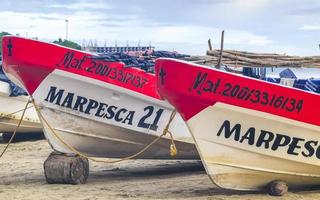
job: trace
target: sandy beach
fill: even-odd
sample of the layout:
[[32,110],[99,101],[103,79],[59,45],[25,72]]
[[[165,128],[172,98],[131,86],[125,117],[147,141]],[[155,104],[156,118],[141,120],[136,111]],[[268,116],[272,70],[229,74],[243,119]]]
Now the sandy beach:
[[[224,200],[229,199],[252,200],[280,199],[289,200],[294,200],[298,199],[309,200],[320,199],[320,190],[290,192],[283,197],[273,197],[261,192],[241,192],[225,190],[218,188],[212,184],[199,161],[174,161],[152,160],[133,160],[111,165],[90,162],[90,174],[87,184],[83,185],[61,185],[57,184],[51,185],[46,183],[43,171],[43,163],[52,150],[46,140],[12,143],[5,155],[0,160],[0,199],[44,199],[81,199],[85,200],[98,199],[201,199]],[[0,143],[0,149],[2,150],[6,144]]]

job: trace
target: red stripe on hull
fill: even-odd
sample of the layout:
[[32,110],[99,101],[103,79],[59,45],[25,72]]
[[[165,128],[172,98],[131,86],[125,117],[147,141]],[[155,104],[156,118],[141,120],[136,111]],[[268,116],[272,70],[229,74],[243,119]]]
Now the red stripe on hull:
[[117,62],[109,62],[99,61],[91,58],[92,54],[56,45],[18,37],[12,36],[5,36],[2,44],[3,52],[3,67],[6,72],[7,73],[15,77],[28,91],[28,93],[32,95],[41,82],[54,70],[57,69],[98,80],[125,88],[154,98],[160,99],[155,87],[155,76],[137,68],[126,68],[123,63]]
[[183,62],[171,59],[158,59],[156,62],[156,72],[158,83],[158,90],[161,95],[168,100],[171,104],[177,108],[185,120],[188,120],[205,108],[219,102],[250,109],[264,112],[307,123],[320,126],[320,111],[317,104],[320,100],[320,95],[278,85],[254,79],[200,66],[190,63]]

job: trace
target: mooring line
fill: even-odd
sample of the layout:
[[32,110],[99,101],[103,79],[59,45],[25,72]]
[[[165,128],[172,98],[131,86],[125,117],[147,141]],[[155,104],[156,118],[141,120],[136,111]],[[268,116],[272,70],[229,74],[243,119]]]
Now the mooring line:
[[[24,108],[14,112],[1,116],[0,115],[0,119],[5,118],[7,118],[11,115],[13,115],[17,113],[21,112],[30,108],[35,107],[32,105],[26,108]],[[31,102],[27,103],[29,104]],[[27,100],[29,101],[31,100]]]
[[70,145],[65,142],[56,132],[48,122],[43,116],[39,108],[35,103],[34,99],[31,96],[31,101],[33,104],[38,114],[38,115],[50,130],[57,139],[66,147],[72,152],[75,154],[94,162],[106,163],[111,164],[118,163],[127,160],[132,159],[140,155],[150,148],[153,145],[157,142],[164,136],[168,133],[169,133],[171,141],[170,150],[170,155],[173,157],[177,155],[178,151],[175,144],[173,137],[173,135],[169,130],[170,125],[172,122],[176,114],[176,112],[174,109],[172,112],[169,120],[161,135],[160,135],[150,143],[133,155],[118,159],[119,160],[101,160],[93,158],[82,153]]
[[24,109],[14,112],[15,113],[17,113],[23,111],[23,112],[20,119],[18,124],[17,125],[17,126],[14,131],[9,141],[3,150],[0,155],[0,159],[3,156],[6,151],[13,140],[23,120],[25,113],[28,108],[28,106],[30,102],[30,100],[28,100]]

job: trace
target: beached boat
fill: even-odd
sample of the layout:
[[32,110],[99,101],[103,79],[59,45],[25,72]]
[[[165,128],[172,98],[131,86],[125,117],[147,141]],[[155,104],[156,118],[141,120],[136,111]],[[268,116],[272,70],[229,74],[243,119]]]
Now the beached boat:
[[198,151],[206,169],[207,173],[215,184],[223,188],[241,190],[262,190],[275,181],[282,181],[292,188],[320,185],[320,143],[319,139],[320,131],[320,111],[317,105],[320,100],[320,95],[316,93],[255,79],[186,62],[172,59],[157,59],[156,64],[156,72],[159,94],[171,103],[178,111],[186,122],[195,140]]
[[[29,99],[28,96],[20,95],[21,91],[18,90],[16,86],[12,86],[12,84],[3,73],[1,63],[0,65],[0,106],[1,104],[0,111],[0,133],[3,133],[9,136],[15,130],[20,119],[24,108]],[[30,107],[26,111],[23,120],[20,126],[16,133],[42,133],[42,126],[39,120],[36,112],[30,103]]]
[[[45,135],[54,151],[62,153],[75,153],[69,146],[86,155],[96,157],[120,158],[131,155],[139,151],[161,134],[168,123],[173,109],[171,105],[160,99],[155,86],[155,76],[140,69],[131,67],[126,67],[124,63],[118,62],[107,62],[95,58],[96,54],[76,50],[53,44],[17,37],[12,36],[3,38],[3,69],[11,80],[24,88],[34,100],[35,104],[39,109],[39,115],[44,117],[39,119],[43,122]],[[184,122],[180,116],[176,115],[169,128],[174,134],[175,144],[178,150],[178,155],[171,157],[169,151],[171,140],[168,134],[136,158],[148,159],[199,159],[198,154],[189,132]]]

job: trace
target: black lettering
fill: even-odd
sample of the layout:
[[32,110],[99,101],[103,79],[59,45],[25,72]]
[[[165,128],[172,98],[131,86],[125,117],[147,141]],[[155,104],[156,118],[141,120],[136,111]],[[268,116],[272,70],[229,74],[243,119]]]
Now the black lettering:
[[122,81],[123,77],[123,70],[119,70],[118,76],[117,80],[120,81]]
[[115,110],[118,108],[115,106],[109,106],[107,110],[107,112],[104,116],[104,118],[111,119],[114,117],[115,113]]
[[268,149],[271,141],[274,139],[274,134],[271,132],[263,130],[261,130],[261,133],[257,141],[256,146],[259,147],[263,145],[263,143],[265,144],[264,147],[266,149]]
[[293,136],[292,141],[289,146],[287,153],[293,155],[299,155],[299,153],[295,152],[296,149],[300,149],[302,147],[298,145],[299,141],[306,141],[303,139],[294,137]]
[[125,83],[127,83],[132,80],[134,76],[132,75],[134,74],[128,73],[128,75],[125,81]]
[[261,103],[263,105],[268,105],[269,101],[269,96],[267,92],[263,92],[262,94],[262,98]]
[[115,121],[119,122],[123,120],[124,119],[119,117],[122,112],[125,113],[128,111],[127,109],[123,108],[122,109],[118,109],[120,110],[116,113],[115,117]]
[[236,98],[241,99],[243,99],[247,96],[250,91],[251,90],[247,87],[243,87],[238,94]]
[[45,100],[46,101],[51,102],[49,103],[54,103],[54,101],[56,101],[55,103],[56,105],[60,105],[60,102],[63,94],[65,90],[61,89],[56,93],[56,89],[58,88],[51,86],[48,94]]
[[150,126],[150,129],[156,131],[157,131],[158,127],[158,123],[162,114],[164,110],[163,109],[159,109],[156,113],[156,117],[155,117],[153,122]]
[[95,68],[95,73],[99,75],[103,69],[103,64],[99,63],[96,69]]
[[206,81],[206,85],[203,89],[204,92],[212,92],[214,88],[214,85],[212,81],[208,80]]
[[141,82],[141,78],[138,76],[136,76],[136,84],[133,84],[133,86],[138,87],[140,87]]
[[232,86],[231,84],[227,83],[225,84],[225,88],[223,92],[222,93],[223,96],[229,96],[228,92],[231,90]]
[[261,92],[257,90],[255,90],[253,94],[255,95],[253,96],[257,98],[255,99],[251,98],[250,101],[253,103],[258,103],[260,100],[260,96]]
[[125,83],[126,78],[128,74],[126,71],[125,73],[122,80],[120,81],[123,82]]
[[239,141],[240,136],[241,126],[240,124],[236,124],[232,129],[231,131],[230,128],[230,121],[226,120],[225,120],[217,134],[217,136],[220,136],[224,129],[225,137],[225,138],[229,138],[233,133],[235,133],[234,138],[235,141]]
[[117,77],[118,70],[117,69],[117,68],[112,68],[113,73],[114,72],[112,76],[112,73],[109,77],[109,78],[114,79],[118,78]]
[[238,93],[240,89],[240,86],[239,85],[235,85],[232,89],[230,93],[230,96],[233,97],[237,96]]
[[244,143],[242,142],[246,139],[248,140],[248,144],[251,145],[253,145],[255,142],[255,128],[252,127],[247,130],[247,131],[242,137],[240,141],[240,143]]
[[202,72],[199,72],[194,83],[192,88],[195,89],[197,89],[199,86],[200,84],[200,87],[197,92],[199,94],[201,94],[201,90],[200,92],[201,87],[205,80],[207,76],[207,73],[202,74]]
[[290,143],[291,139],[289,136],[284,135],[280,134],[276,134],[276,137],[274,142],[271,148],[271,149],[275,151],[276,150],[280,147],[282,147],[288,145]]
[[109,68],[107,65],[104,65],[102,71],[101,69],[100,75],[104,76],[104,74],[105,76]]
[[144,78],[143,77],[142,82],[140,86],[141,89],[148,81],[148,80]]
[[144,108],[144,111],[147,111],[147,114],[146,114],[139,120],[138,127],[147,128],[149,128],[151,124],[149,123],[147,123],[145,122],[147,118],[148,118],[153,114],[154,108],[153,106],[148,106]]
[[103,117],[104,115],[105,114],[100,112],[102,112],[106,110],[104,109],[108,107],[108,105],[104,103],[100,103],[96,113],[95,116],[99,117]]
[[89,99],[89,102],[85,111],[86,114],[90,114],[90,111],[93,109],[97,108],[99,104],[98,102],[92,99]]
[[62,106],[66,107],[71,109],[72,108],[72,104],[74,95],[74,93],[68,93],[63,102],[61,105]]
[[80,60],[80,62],[78,66],[78,69],[82,69],[82,65],[84,62],[86,58],[86,56],[83,56]]
[[130,84],[131,85],[135,86],[134,83],[134,82],[137,77],[138,76],[133,76],[133,78]]
[[113,68],[109,67],[106,72],[105,76],[108,77],[111,72]]
[[70,66],[73,68],[77,68],[80,62],[79,59],[75,59],[77,58],[73,59],[73,61],[72,61]]
[[88,72],[92,72],[91,73],[94,71],[92,70],[96,68],[96,62],[95,61],[91,61],[91,63],[92,65],[86,68],[87,73]]
[[290,112],[294,111],[295,107],[296,101],[295,99],[290,99],[290,103],[288,107],[286,107],[286,110]]
[[320,158],[320,144],[317,149],[316,156],[319,160]]
[[72,59],[73,61],[74,55],[76,53],[72,52],[68,52],[68,54],[67,52],[61,62],[57,64],[57,66],[61,66],[61,64],[64,65],[65,68],[68,68],[70,66]]
[[221,81],[221,79],[217,79],[219,80],[215,83],[215,86],[213,90],[213,93],[216,93],[217,89],[220,85]]
[[81,111],[79,112],[84,112],[83,106],[88,102],[87,98],[81,96],[77,96],[77,99],[73,109],[76,110]]
[[299,114],[301,110],[302,110],[303,106],[303,100],[302,100],[298,101],[298,102],[296,106],[296,109]]
[[[318,144],[318,141],[309,141],[305,143],[304,146],[307,151],[308,151],[307,154],[304,150],[302,153],[303,156],[307,157],[311,157],[313,156],[315,152],[315,148]],[[313,143],[314,147],[312,145]]]
[[132,123],[134,115],[135,112],[133,111],[129,111],[128,115],[126,117],[122,122],[122,123],[126,123],[127,119],[128,121],[128,123],[126,124],[132,125]]

